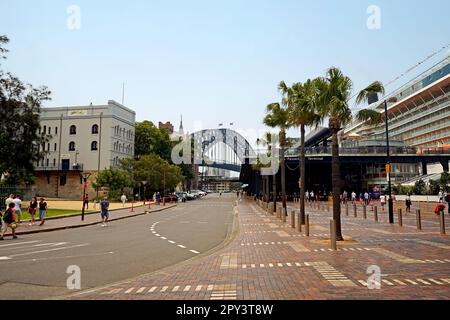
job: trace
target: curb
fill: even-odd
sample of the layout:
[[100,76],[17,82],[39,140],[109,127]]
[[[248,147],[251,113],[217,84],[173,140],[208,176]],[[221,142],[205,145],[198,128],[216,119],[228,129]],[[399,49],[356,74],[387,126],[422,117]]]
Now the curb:
[[[16,235],[24,235],[42,233],[71,229],[79,228],[96,225],[103,223],[100,221],[90,223],[71,225],[51,228],[38,230],[33,230],[20,232],[16,232]],[[154,210],[153,210],[149,212],[146,210],[144,212],[135,214],[133,215],[115,218],[114,218],[108,221],[110,222],[117,221],[149,214],[166,210],[177,206],[177,204],[173,204],[175,205],[168,206]],[[13,234],[9,233],[5,233],[4,237],[5,236],[10,236]]]

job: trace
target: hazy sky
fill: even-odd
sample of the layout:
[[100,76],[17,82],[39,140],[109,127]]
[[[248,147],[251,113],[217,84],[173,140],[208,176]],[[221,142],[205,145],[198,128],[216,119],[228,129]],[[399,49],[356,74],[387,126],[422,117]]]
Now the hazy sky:
[[[137,111],[137,120],[170,121],[177,127],[182,113],[186,129],[192,131],[196,122],[201,121],[204,128],[235,122],[235,127],[247,130],[264,128],[261,123],[266,104],[279,100],[277,85],[280,79],[290,83],[322,75],[329,66],[338,66],[353,79],[356,89],[360,89],[374,80],[388,82],[431,53],[450,43],[449,0],[414,1],[410,0],[317,0],[313,1],[289,0],[248,0],[160,1],[148,0],[110,1],[0,0],[0,34],[5,34],[11,39],[9,59],[2,66],[33,85],[46,84],[52,91],[53,100],[47,106],[102,104],[111,99],[121,102],[122,82],[126,83],[125,105]],[[367,28],[367,9],[371,4],[381,8],[381,27],[378,31]],[[79,21],[68,25],[67,20],[73,16],[66,11],[73,4],[80,9],[80,28],[72,30]],[[410,76],[397,82],[395,86],[403,84]],[[446,57],[444,52],[432,61]]]

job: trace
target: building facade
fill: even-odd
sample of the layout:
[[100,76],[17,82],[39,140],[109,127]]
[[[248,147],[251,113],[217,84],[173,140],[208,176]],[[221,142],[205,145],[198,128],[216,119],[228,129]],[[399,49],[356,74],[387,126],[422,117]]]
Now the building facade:
[[36,163],[36,191],[39,196],[69,198],[77,199],[81,198],[83,190],[83,177],[87,177],[87,192],[92,200],[97,194],[97,190],[93,189],[93,184],[99,171],[112,167],[117,167],[122,159],[134,157],[135,119],[136,115],[134,111],[110,99],[106,105],[94,105],[70,107],[43,108],[41,112],[41,133],[50,136],[49,142],[38,147],[46,153],[45,157],[40,163]]

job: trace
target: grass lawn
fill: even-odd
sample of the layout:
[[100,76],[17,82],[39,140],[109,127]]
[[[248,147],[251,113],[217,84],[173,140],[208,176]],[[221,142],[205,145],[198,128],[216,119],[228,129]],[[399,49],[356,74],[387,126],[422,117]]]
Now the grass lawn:
[[[46,214],[46,218],[58,216],[66,215],[70,215],[81,214],[80,210],[76,210],[56,209],[49,209]],[[21,220],[28,220],[30,219],[30,215],[27,210],[23,210],[22,213]],[[36,212],[35,216],[35,220],[39,218],[39,212]],[[87,210],[84,212],[88,213],[94,211],[92,210]]]

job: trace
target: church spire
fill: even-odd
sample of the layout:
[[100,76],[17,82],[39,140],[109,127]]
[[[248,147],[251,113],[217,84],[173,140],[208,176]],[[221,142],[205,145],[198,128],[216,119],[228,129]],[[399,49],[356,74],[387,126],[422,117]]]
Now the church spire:
[[183,122],[183,118],[181,114],[181,119],[180,123],[179,132],[180,134],[184,134]]

